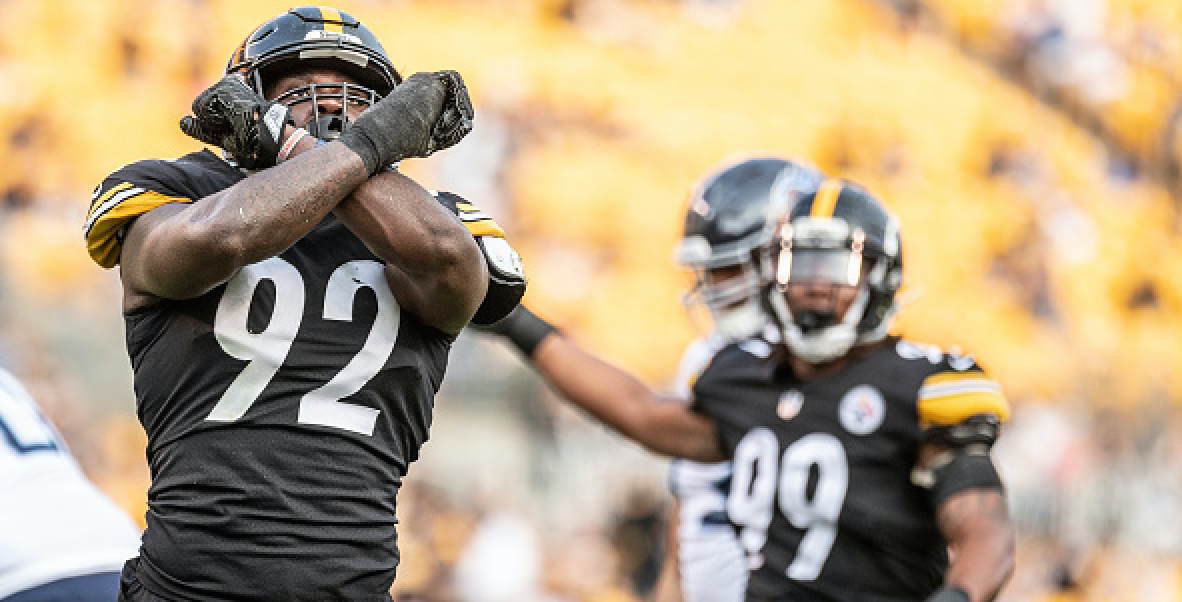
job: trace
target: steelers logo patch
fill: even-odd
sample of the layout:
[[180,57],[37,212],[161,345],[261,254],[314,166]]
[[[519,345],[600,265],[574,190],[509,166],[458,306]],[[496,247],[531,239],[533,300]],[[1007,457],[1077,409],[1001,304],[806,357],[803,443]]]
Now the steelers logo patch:
[[860,385],[849,390],[843,397],[839,405],[839,418],[844,428],[849,432],[856,435],[867,435],[878,429],[883,423],[885,416],[885,403],[881,394],[874,388],[868,385]]

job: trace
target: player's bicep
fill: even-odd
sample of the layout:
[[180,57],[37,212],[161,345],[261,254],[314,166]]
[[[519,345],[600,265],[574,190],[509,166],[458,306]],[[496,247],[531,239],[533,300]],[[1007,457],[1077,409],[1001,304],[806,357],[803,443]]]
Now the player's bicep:
[[120,258],[125,289],[133,295],[147,295],[170,299],[184,299],[199,296],[228,279],[238,267],[218,260],[208,254],[199,252],[183,214],[191,208],[188,204],[169,203],[147,211],[128,223],[124,230]]
[[391,293],[400,306],[427,324],[450,334],[457,334],[467,323],[469,318],[475,311],[483,292],[479,288],[484,283],[472,284],[472,280],[466,281],[469,286],[453,286],[451,282],[437,279],[432,279],[410,274],[394,264],[386,263],[385,273]]

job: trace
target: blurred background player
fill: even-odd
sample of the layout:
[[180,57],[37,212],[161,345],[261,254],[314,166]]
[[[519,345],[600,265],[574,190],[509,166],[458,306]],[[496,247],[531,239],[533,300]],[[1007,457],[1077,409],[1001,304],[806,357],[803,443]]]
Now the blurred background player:
[[116,170],[97,188],[85,229],[91,255],[102,267],[120,266],[128,346],[152,475],[147,523],[140,555],[125,564],[120,599],[387,600],[398,564],[396,494],[430,427],[432,409],[453,341],[487,299],[489,271],[474,233],[433,195],[389,166],[407,157],[424,157],[455,144],[471,129],[472,111],[463,82],[455,72],[419,73],[402,80],[373,33],[352,16],[331,7],[289,9],[253,30],[230,59],[223,79],[199,95],[181,126],[185,133],[225,150],[225,159],[205,150],[170,161],[138,161]]
[[994,599],[1013,570],[1013,537],[1001,481],[988,454],[1010,409],[999,388],[971,358],[886,335],[896,310],[895,296],[902,281],[902,252],[898,221],[877,198],[854,184],[829,179],[813,194],[806,195],[776,224],[775,237],[759,251],[761,293],[779,340],[750,339],[723,347],[694,383],[692,398],[670,404],[631,376],[588,353],[522,306],[497,326],[566,398],[612,427],[658,453],[699,460],[733,459],[733,470],[726,514],[737,531],[750,568],[745,600],[759,602],[791,599],[974,602]]
[[[1044,600],[1068,585],[1080,600],[1182,600],[1182,474],[1169,462],[1182,455],[1182,344],[1182,238],[1177,235],[1182,188],[1159,177],[1159,165],[1178,158],[1182,5],[1175,0],[1019,0],[1002,6],[958,0],[833,0],[819,1],[529,2],[507,12],[503,3],[343,0],[337,7],[363,18],[404,73],[449,67],[463,74],[480,116],[472,133],[449,152],[403,164],[403,172],[422,184],[471,198],[508,229],[535,276],[531,304],[582,343],[655,384],[671,384],[683,349],[699,332],[681,310],[684,273],[665,258],[681,238],[686,196],[701,174],[734,149],[755,148],[806,158],[882,193],[906,225],[907,307],[895,325],[914,340],[966,346],[1001,383],[1016,412],[993,454],[1006,483],[1021,561],[1002,597],[1007,602]],[[0,45],[0,62],[15,81],[0,113],[0,266],[1,338],[18,342],[21,358],[41,357],[62,371],[17,371],[65,437],[86,473],[134,518],[144,517],[148,476],[129,367],[122,351],[123,317],[117,308],[118,270],[100,271],[78,248],[78,213],[96,183],[116,166],[146,157],[180,157],[196,147],[175,125],[199,91],[215,81],[248,28],[295,5],[277,0],[90,0],[84,3],[6,0],[0,12],[23,30],[56,35],[10,36]],[[429,441],[399,496],[402,548],[417,538],[430,554],[405,554],[397,587],[412,588],[417,563],[439,583],[451,572],[450,550],[466,533],[444,538],[401,508],[418,484],[441,489],[461,515],[477,514],[471,475],[496,473],[530,522],[547,534],[583,527],[589,540],[613,542],[614,502],[634,480],[597,478],[626,468],[660,499],[668,465],[581,418],[556,402],[509,350],[461,336],[453,348]],[[618,570],[579,571],[581,581],[547,581],[569,599],[619,578],[641,597],[652,588],[623,563]],[[1080,77],[1096,64],[1094,48],[1105,47],[1123,77]],[[549,537],[541,542],[549,566],[582,549]],[[894,16],[902,7],[918,14],[905,29]],[[1050,566],[1068,557],[1069,578]],[[58,414],[63,402],[89,411]]]
[[135,555],[140,543],[139,531],[129,517],[88,480],[75,461],[65,443],[22,384],[9,372],[0,368],[0,492],[0,589],[0,600],[7,602],[111,602],[117,597],[120,570],[124,562]]
[[[815,191],[823,177],[815,168],[795,161],[768,156],[751,157],[729,161],[702,179],[691,195],[685,218],[684,235],[674,257],[680,265],[693,270],[695,285],[685,298],[689,310],[703,306],[709,313],[714,331],[691,342],[681,359],[673,390],[675,396],[689,398],[692,382],[719,349],[729,343],[757,335],[770,323],[760,301],[760,280],[757,253],[774,235],[774,218],[801,195]],[[678,458],[670,463],[669,484],[674,500],[668,519],[668,539],[659,580],[651,598],[655,602],[735,602],[742,599],[746,583],[747,566],[733,528],[726,518],[726,496],[732,471],[728,462],[705,464]]]

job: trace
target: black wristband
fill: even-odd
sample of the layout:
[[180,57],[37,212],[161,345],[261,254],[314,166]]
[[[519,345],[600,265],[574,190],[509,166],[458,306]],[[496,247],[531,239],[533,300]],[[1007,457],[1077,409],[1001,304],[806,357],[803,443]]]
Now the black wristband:
[[508,316],[490,326],[489,330],[501,334],[510,340],[526,357],[531,358],[538,345],[551,333],[556,332],[556,328],[530,311],[523,305],[518,305]]
[[380,168],[380,154],[375,143],[365,132],[357,128],[349,128],[337,139],[360,157],[366,169],[371,176]]
[[951,496],[968,489],[977,489],[1004,490],[1004,486],[986,450],[969,448],[953,451],[950,461],[932,470],[934,478],[931,494],[934,506],[938,506]]
[[943,586],[927,598],[926,602],[971,602],[971,599],[966,590],[958,586]]

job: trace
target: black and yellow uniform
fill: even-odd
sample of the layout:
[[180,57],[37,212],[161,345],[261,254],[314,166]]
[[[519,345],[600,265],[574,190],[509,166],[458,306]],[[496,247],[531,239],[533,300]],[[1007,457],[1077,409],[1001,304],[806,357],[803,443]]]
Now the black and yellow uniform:
[[[407,468],[427,438],[434,397],[442,381],[453,336],[423,323],[394,302],[380,260],[332,214],[282,254],[245,267],[223,285],[191,300],[165,300],[125,314],[127,348],[133,367],[138,416],[148,436],[147,455],[152,477],[146,526],[139,558],[133,561],[137,579],[158,596],[181,600],[386,600],[397,563],[395,497]],[[109,267],[118,262],[121,230],[134,217],[164,203],[191,202],[227,188],[246,175],[207,150],[174,160],[137,162],[116,170],[96,190],[86,226],[88,246],[96,262]],[[480,225],[493,235],[501,231],[491,220]]]
[[782,600],[898,602],[922,600],[941,585],[948,563],[946,544],[938,528],[931,493],[913,483],[911,475],[926,428],[957,423],[982,413],[1006,419],[1010,410],[997,384],[969,357],[942,353],[937,349],[889,337],[834,375],[802,381],[794,377],[786,363],[776,361],[771,345],[756,339],[722,349],[694,384],[695,408],[715,420],[723,448],[733,455],[733,478],[726,508],[752,568],[747,591],[748,601],[778,601]]

